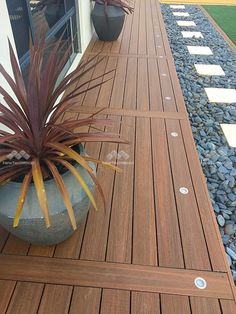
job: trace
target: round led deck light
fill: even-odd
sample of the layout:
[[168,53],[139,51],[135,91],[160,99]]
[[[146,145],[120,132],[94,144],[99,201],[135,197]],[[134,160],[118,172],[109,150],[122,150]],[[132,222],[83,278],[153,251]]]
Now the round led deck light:
[[196,287],[199,289],[204,289],[207,287],[207,283],[206,280],[200,277],[196,277],[198,278],[195,278],[194,282]]
[[168,96],[164,98],[167,100],[171,100],[171,97]]
[[171,132],[171,136],[174,137],[178,137],[178,133],[176,132]]
[[187,188],[186,187],[182,187],[179,189],[180,193],[184,194],[188,194],[189,192]]

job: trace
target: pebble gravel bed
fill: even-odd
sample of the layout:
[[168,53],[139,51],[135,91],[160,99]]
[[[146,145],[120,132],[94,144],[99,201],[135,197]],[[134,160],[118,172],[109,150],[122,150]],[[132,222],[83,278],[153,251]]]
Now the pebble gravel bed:
[[[229,264],[231,268],[234,280],[236,281],[236,149],[229,146],[220,126],[221,123],[232,124],[236,124],[236,104],[228,104],[210,103],[204,90],[205,87],[224,88],[236,88],[236,55],[224,40],[198,6],[189,5],[185,5],[185,9],[177,10],[172,9],[169,5],[161,5],[161,8],[169,40],[186,105],[196,145],[201,163],[207,182],[209,192],[226,252]],[[194,64],[198,63],[203,64],[213,64],[220,65],[225,72],[225,76],[202,76],[197,73]],[[194,46],[194,45],[207,46],[212,50],[213,54],[209,56],[199,55],[190,55],[187,49],[187,45]],[[204,38],[183,38],[180,31],[194,31],[201,32]],[[178,20],[191,20],[196,23],[196,27],[179,27],[176,22]],[[191,15],[188,17],[175,17],[172,12],[187,12]]]

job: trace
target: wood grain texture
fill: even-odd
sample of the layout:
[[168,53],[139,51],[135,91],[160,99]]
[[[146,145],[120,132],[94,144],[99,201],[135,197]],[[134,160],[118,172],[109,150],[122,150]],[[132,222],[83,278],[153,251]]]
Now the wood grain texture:
[[[19,280],[41,282],[56,284],[88,286],[107,288],[153,292],[162,292],[172,294],[192,295],[196,296],[215,297],[229,299],[233,298],[231,287],[228,280],[227,274],[215,272],[209,272],[185,270],[168,268],[125,264],[87,261],[39,257],[9,256],[2,255],[0,258],[0,279],[11,280]],[[202,290],[195,287],[194,280],[197,277],[203,277],[207,282],[207,289]]]
[[70,286],[56,285],[50,285],[46,284],[45,287],[38,312],[40,314],[61,314],[68,313],[70,304],[70,301],[72,293],[72,287]]
[[0,280],[0,313],[5,313],[7,309],[9,303],[12,296],[12,294],[15,288],[16,282],[14,281],[6,281]]
[[101,297],[102,289],[96,288],[78,287],[75,287],[73,292],[69,313],[72,314],[95,314],[99,313],[100,305],[100,301]]
[[190,300],[192,312],[194,314],[202,313],[213,314],[221,314],[221,310],[219,302],[217,299],[210,299],[194,297],[190,297]]
[[126,291],[109,289],[104,289],[103,291],[101,304],[101,308],[100,313],[103,314],[129,314],[130,312],[130,292]]
[[[177,296],[165,294],[166,295],[162,294],[161,297],[161,304],[162,314],[168,314],[172,313],[179,314],[190,314],[191,312],[189,300],[189,298],[185,296]],[[201,313],[203,314],[203,312],[199,312],[199,314]]]
[[43,289],[44,285],[39,283],[18,282],[15,289],[13,294],[8,308],[7,311],[8,314],[15,314],[15,313],[19,314],[32,313],[32,314],[37,313],[38,308],[40,303],[41,296],[43,292]]
[[234,301],[224,300],[220,300],[221,308],[222,308],[222,312],[226,314],[236,313],[236,303]]
[[136,292],[132,292],[131,297],[131,314],[151,314],[154,312],[155,314],[159,314],[160,312],[160,305],[159,294],[154,293]]

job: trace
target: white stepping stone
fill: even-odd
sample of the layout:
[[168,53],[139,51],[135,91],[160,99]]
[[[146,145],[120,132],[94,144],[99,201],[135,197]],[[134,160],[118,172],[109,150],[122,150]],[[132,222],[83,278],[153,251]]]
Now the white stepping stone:
[[207,95],[210,102],[217,103],[236,103],[236,89],[220,88],[205,88],[205,91]]
[[178,20],[180,21],[177,21],[178,26],[187,27],[192,26],[196,26],[195,22],[193,21],[184,21]]
[[220,125],[225,136],[229,145],[230,146],[236,148],[236,124],[220,124]]
[[204,38],[201,32],[182,31],[181,33],[182,33],[183,38]]
[[185,5],[170,5],[170,8],[175,9],[185,9]]
[[190,54],[195,55],[213,55],[213,53],[209,47],[205,46],[187,46],[187,48]]
[[188,12],[173,12],[173,15],[176,16],[189,17],[190,16]]
[[210,75],[210,76],[214,75],[221,76],[225,76],[225,74],[221,66],[219,65],[201,64],[196,64],[194,65],[198,74],[203,75]]

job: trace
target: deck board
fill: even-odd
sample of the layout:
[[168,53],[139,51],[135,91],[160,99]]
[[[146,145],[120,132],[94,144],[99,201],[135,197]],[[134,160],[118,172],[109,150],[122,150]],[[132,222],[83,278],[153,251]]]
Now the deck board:
[[[96,67],[87,72],[80,82],[103,75],[94,82],[109,81],[79,96],[77,104],[64,114],[63,119],[85,117],[105,107],[100,116],[104,118],[108,117],[114,121],[114,125],[107,130],[117,132],[130,141],[130,145],[86,143],[85,148],[87,153],[103,160],[116,162],[123,171],[122,175],[100,167],[97,167],[97,177],[103,186],[107,201],[106,213],[102,209],[96,213],[92,207],[83,223],[70,239],[58,245],[46,248],[32,245],[15,238],[0,227],[0,313],[30,313],[127,314],[156,314],[189,313],[200,314],[221,313],[230,314],[236,312],[235,289],[225,255],[219,232],[196,150],[183,97],[174,64],[158,0],[135,0],[135,13],[126,17],[123,30],[116,42],[108,43],[99,41],[94,34],[82,60],[89,60],[100,52],[93,62],[105,57]],[[207,288],[203,290],[197,289],[194,284],[195,277],[204,277],[207,282]],[[181,194],[179,190],[182,186],[188,188],[189,194]],[[98,206],[102,208],[101,200],[95,191]],[[114,73],[104,74],[115,68]],[[78,83],[66,93],[72,92]],[[178,136],[171,136],[172,132],[176,132]],[[110,153],[118,154],[114,159]]]

